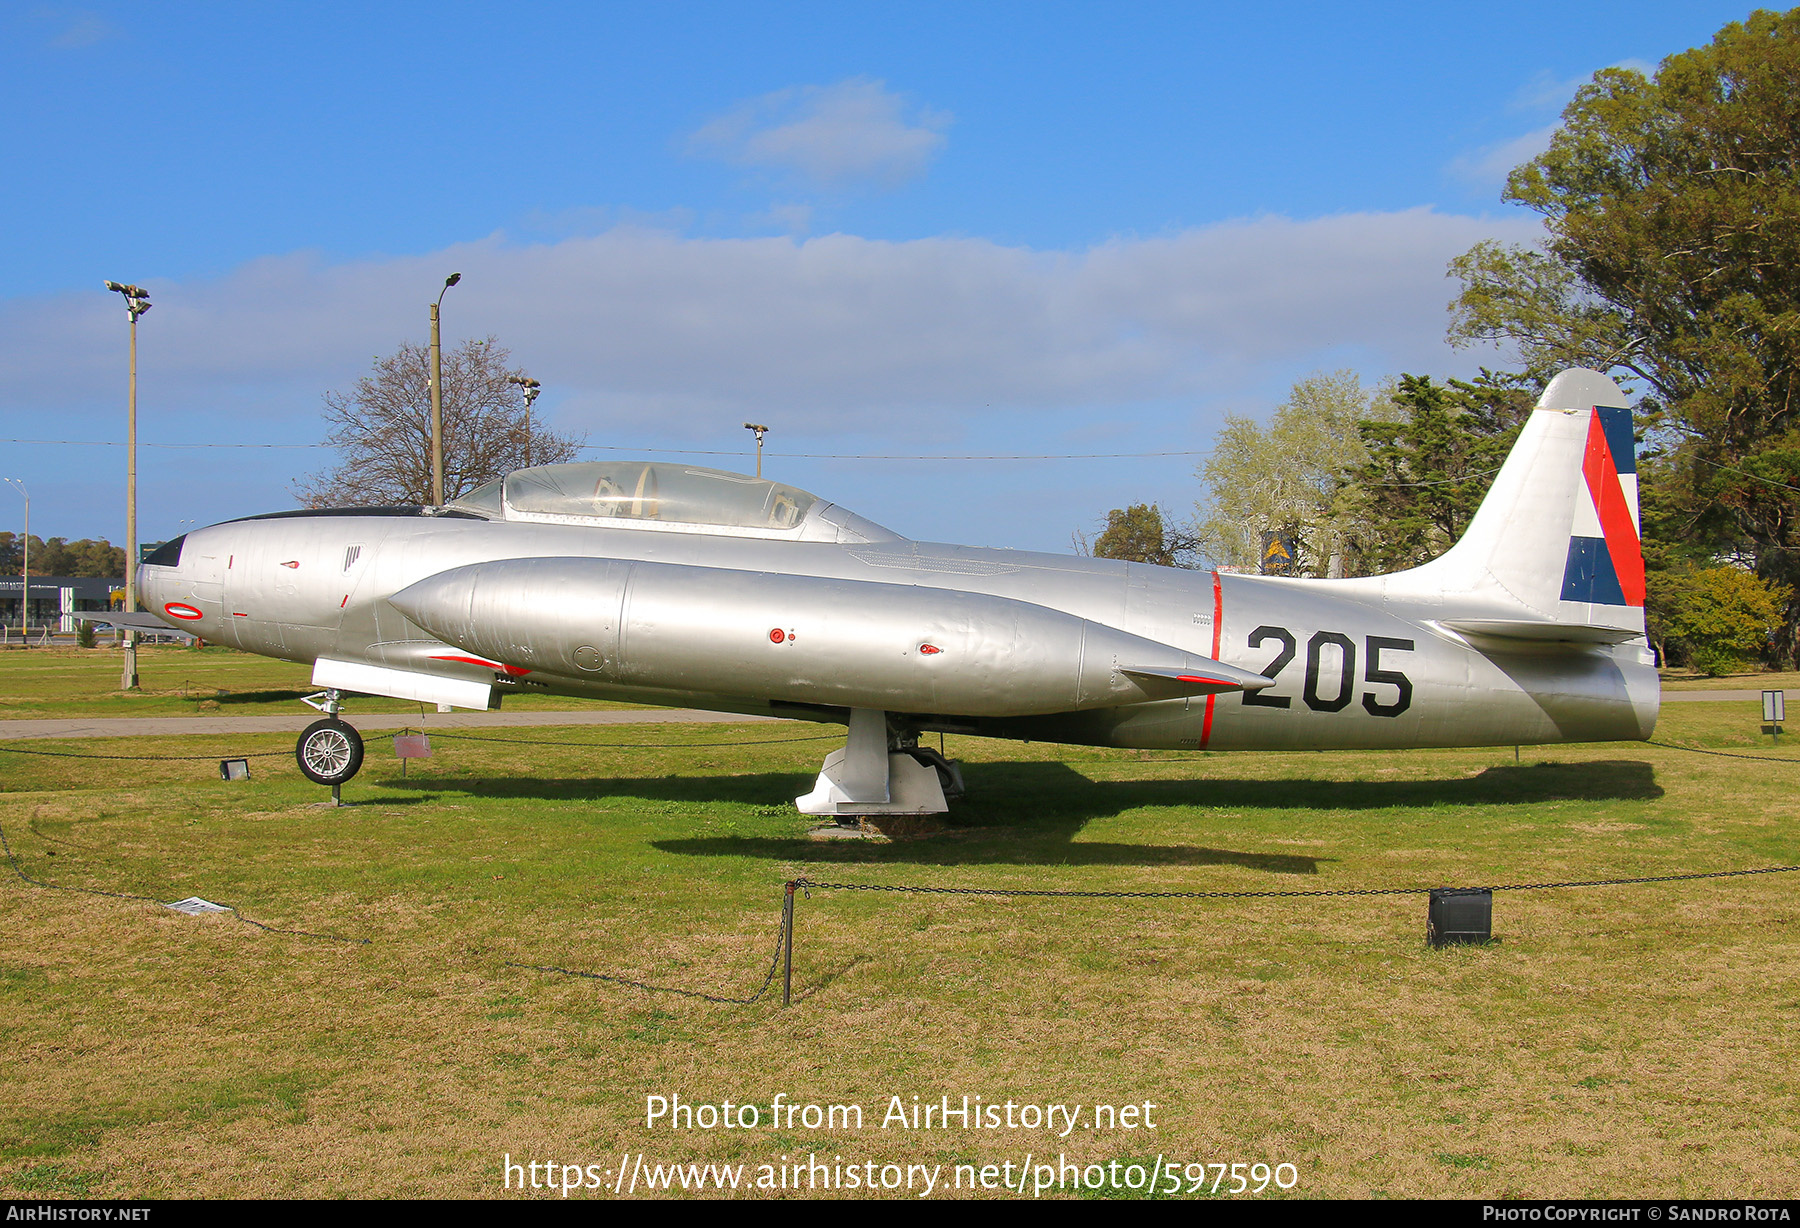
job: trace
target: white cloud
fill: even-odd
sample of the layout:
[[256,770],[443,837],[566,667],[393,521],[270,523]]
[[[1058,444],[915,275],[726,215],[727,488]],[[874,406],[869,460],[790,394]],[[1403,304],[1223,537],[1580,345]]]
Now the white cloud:
[[[466,275],[444,300],[446,340],[495,333],[556,395],[566,425],[599,432],[618,422],[648,423],[669,440],[716,437],[751,413],[779,413],[788,427],[830,433],[894,429],[900,421],[951,423],[991,411],[1197,402],[1265,385],[1271,373],[1359,356],[1378,370],[1444,370],[1445,263],[1481,238],[1530,239],[1536,226],[1414,210],[1297,221],[1273,217],[1223,223],[1152,238],[1122,238],[1082,251],[1041,251],[961,237],[882,242],[839,233],[811,238],[712,239],[627,227],[542,245],[512,245],[498,236],[424,255],[328,266],[306,253],[255,261],[215,280],[147,284],[157,308],[139,325],[143,379],[159,403],[229,413],[234,405],[262,405],[271,422],[237,411],[229,428],[238,438],[265,439],[311,427],[323,389],[344,386],[403,339],[422,340],[429,301],[450,269]],[[124,313],[97,286],[96,291],[0,303],[0,414],[8,435],[41,434],[42,414],[113,407],[122,375]]]
[[36,10],[34,17],[41,27],[55,30],[48,38],[48,45],[63,50],[83,49],[118,35],[118,29],[97,14],[90,11],[47,6]]
[[[1508,109],[1518,111],[1559,110],[1571,100],[1580,87],[1591,82],[1594,74],[1579,74],[1566,78],[1558,77],[1548,70],[1541,69],[1520,88],[1509,103]],[[1636,58],[1625,58],[1606,67],[1631,70],[1653,77],[1657,70],[1655,65]]]
[[1503,185],[1512,170],[1547,150],[1561,124],[1551,124],[1538,129],[1454,158],[1447,169],[1453,176],[1474,187],[1490,187]]
[[[1450,175],[1472,187],[1487,189],[1503,185],[1512,170],[1547,150],[1561,122],[1553,122],[1535,130],[1464,153],[1453,159],[1446,168]],[[1520,88],[1506,107],[1511,112],[1561,112],[1580,87],[1592,81],[1593,73],[1564,78],[1556,77],[1547,70],[1540,70]],[[1606,67],[1653,75],[1657,68],[1643,61],[1627,58]]]
[[771,205],[769,209],[746,218],[747,224],[753,228],[779,230],[795,235],[807,234],[812,228],[815,210],[811,205],[796,203]]
[[833,85],[793,87],[747,100],[704,125],[689,138],[690,150],[738,165],[793,173],[815,185],[828,188],[860,186],[893,187],[919,176],[946,142],[943,132],[952,119],[946,112],[909,108],[906,100],[879,81],[856,77]]

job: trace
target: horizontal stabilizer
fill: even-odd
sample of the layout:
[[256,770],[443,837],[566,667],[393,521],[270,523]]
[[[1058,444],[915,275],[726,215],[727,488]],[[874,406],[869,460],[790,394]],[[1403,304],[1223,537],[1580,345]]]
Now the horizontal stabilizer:
[[1187,668],[1140,666],[1118,666],[1121,673],[1158,684],[1176,694],[1215,694],[1233,691],[1254,691],[1273,685],[1272,679],[1215,661],[1207,661],[1203,667]]
[[1525,620],[1473,619],[1448,619],[1439,624],[1461,634],[1543,643],[1556,642],[1587,644],[1618,644],[1642,636],[1642,632],[1618,627]]

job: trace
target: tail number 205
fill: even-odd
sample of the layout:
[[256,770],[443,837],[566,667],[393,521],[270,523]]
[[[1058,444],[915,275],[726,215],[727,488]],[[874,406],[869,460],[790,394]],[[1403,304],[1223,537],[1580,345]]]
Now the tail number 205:
[[[1349,705],[1356,689],[1357,646],[1353,638],[1335,631],[1318,631],[1307,642],[1302,700],[1314,711],[1339,712]],[[1410,707],[1414,688],[1408,676],[1398,670],[1382,668],[1382,653],[1413,652],[1416,643],[1412,640],[1368,635],[1364,641],[1365,669],[1361,680],[1376,687],[1394,688],[1391,702],[1384,691],[1367,690],[1361,696],[1362,709],[1375,716],[1395,718]],[[1298,645],[1295,635],[1287,628],[1265,625],[1257,627],[1249,636],[1248,647],[1254,650],[1273,640],[1281,646],[1277,654],[1260,672],[1273,680],[1297,657]],[[1243,705],[1290,709],[1292,697],[1270,694],[1272,689],[1243,693]],[[1336,677],[1322,679],[1330,693],[1321,693],[1322,675],[1335,671]],[[1329,672],[1327,656],[1337,657],[1337,669]]]

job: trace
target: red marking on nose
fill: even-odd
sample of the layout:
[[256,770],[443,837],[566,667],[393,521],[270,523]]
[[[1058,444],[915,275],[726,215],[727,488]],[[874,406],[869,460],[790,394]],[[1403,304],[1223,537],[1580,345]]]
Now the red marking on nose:
[[283,561],[280,565],[290,569],[297,569],[300,564],[299,564],[298,560]]
[[165,612],[174,617],[186,620],[197,620],[205,617],[202,611],[184,603],[170,603],[165,605]]
[[343,599],[340,605],[340,609],[344,609],[347,605],[348,595],[346,594]]
[[782,629],[777,628],[769,630],[769,638],[772,643],[779,644],[785,641],[786,635]]
[[921,644],[918,651],[923,655],[935,655],[941,653],[942,649],[929,643]]

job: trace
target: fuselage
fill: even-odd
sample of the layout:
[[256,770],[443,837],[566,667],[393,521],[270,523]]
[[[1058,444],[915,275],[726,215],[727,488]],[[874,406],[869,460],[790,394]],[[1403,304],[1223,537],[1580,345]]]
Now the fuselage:
[[[913,542],[849,516],[836,540],[808,540],[400,512],[295,514],[226,523],[191,532],[138,573],[145,606],[204,639],[285,660],[351,662],[492,688],[494,697],[525,691],[838,721],[859,702],[843,680],[866,667],[892,701],[876,704],[916,729],[1121,747],[1219,749],[1502,745],[1648,738],[1655,724],[1660,686],[1645,644],[1536,643],[1466,634],[1443,625],[1456,610],[1398,599],[1358,581],[1289,580],[1018,551]],[[1051,700],[1008,703],[1007,662],[1016,662],[1019,688],[1039,676],[1030,655],[1036,624],[1013,605],[1045,611],[1044,628],[1078,622],[1274,679],[1267,689],[1107,702],[1087,679],[1133,661],[1079,661],[1066,711]],[[389,600],[435,577],[499,560],[563,560],[570,575],[605,577],[606,595],[540,566],[528,592],[512,595],[515,627],[492,627],[478,654],[425,628]],[[943,671],[977,668],[988,670],[980,687],[950,687]],[[1083,631],[1078,656],[1103,642]],[[583,629],[611,620],[610,639]],[[955,710],[937,710],[936,696],[955,696]]]

